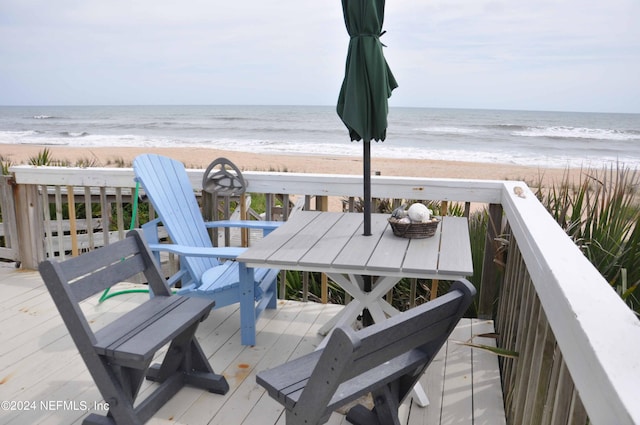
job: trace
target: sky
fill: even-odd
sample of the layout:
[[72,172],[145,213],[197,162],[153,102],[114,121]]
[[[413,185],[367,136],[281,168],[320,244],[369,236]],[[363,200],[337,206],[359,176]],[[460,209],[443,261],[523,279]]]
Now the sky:
[[[342,81],[349,38],[344,25],[340,0],[244,0],[228,1],[196,0],[0,0],[0,105],[113,105],[179,104],[335,105]],[[392,106],[640,113],[640,0],[388,0],[386,6],[383,42],[385,56],[399,84],[388,103]]]

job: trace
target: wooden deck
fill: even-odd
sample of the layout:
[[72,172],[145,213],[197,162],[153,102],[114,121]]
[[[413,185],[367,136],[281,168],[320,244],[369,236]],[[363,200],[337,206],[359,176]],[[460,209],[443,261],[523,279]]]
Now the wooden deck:
[[[37,272],[16,271],[9,263],[0,264],[0,424],[79,424],[89,411],[105,412],[102,400],[70,338]],[[321,340],[316,331],[342,306],[280,301],[277,310],[267,310],[258,323],[257,346],[244,348],[240,343],[238,308],[233,306],[214,311],[198,330],[199,339],[216,372],[225,374],[231,388],[227,395],[221,396],[185,387],[148,424],[245,424],[250,425],[285,424],[281,406],[270,398],[255,382],[256,371],[275,366],[289,359],[312,351]],[[468,341],[475,335],[494,331],[492,322],[463,319],[421,381],[432,403],[426,408],[417,407],[410,398],[402,407],[401,416],[404,425],[435,424],[505,424],[505,419],[497,359],[495,355],[460,344],[455,341]],[[141,302],[147,294],[127,294],[112,298],[99,305],[95,296],[83,305],[95,327],[117,314],[127,304]],[[342,414],[334,413],[329,424],[347,423]],[[490,339],[475,337],[473,342],[491,344]],[[155,384],[145,383],[141,392],[151,391]]]

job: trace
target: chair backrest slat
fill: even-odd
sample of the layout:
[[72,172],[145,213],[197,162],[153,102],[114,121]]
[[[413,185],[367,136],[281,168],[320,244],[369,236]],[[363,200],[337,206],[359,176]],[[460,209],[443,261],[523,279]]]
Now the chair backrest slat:
[[429,352],[431,347],[442,345],[461,317],[459,311],[466,295],[460,291],[452,291],[430,302],[428,309],[415,308],[406,312],[405,315],[392,317],[378,326],[374,325],[364,329],[359,334],[360,341],[354,356],[352,366],[348,368],[345,380],[363,373],[372,368],[413,349],[420,348]]
[[126,238],[121,242],[114,246],[114,244],[106,245],[98,249],[88,252],[76,257],[70,258],[60,264],[64,272],[65,278],[71,283],[80,277],[88,274],[94,271],[97,264],[110,264],[121,260],[139,251],[139,249],[134,238]]
[[70,284],[70,288],[76,300],[80,301],[90,297],[112,286],[116,283],[125,281],[142,272],[145,270],[145,261],[139,253],[119,260],[103,267],[79,278]]
[[128,237],[116,245],[112,244],[68,260],[60,264],[60,268],[68,284],[69,290],[73,295],[73,299],[79,302],[118,283],[128,279],[145,270],[146,266],[144,260],[140,255],[139,248],[134,237]]

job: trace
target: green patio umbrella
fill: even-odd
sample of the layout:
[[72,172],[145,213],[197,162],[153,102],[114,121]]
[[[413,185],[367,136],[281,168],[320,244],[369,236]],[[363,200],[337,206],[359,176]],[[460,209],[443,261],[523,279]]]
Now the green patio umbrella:
[[371,140],[384,141],[386,137],[388,106],[388,100],[393,89],[398,86],[384,57],[380,40],[384,17],[385,0],[342,0],[343,12],[347,30],[351,38],[347,55],[345,75],[338,99],[337,112],[349,131],[351,140],[363,140],[364,208],[364,235],[371,235],[371,189],[370,144]]

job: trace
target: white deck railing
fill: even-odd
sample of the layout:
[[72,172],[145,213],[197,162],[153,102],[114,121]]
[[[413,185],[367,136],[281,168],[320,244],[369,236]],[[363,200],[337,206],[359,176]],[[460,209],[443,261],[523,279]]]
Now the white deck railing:
[[[523,182],[389,177],[373,177],[372,196],[379,198],[396,198],[472,202],[492,205],[492,214],[502,214],[510,236],[509,261],[501,291],[496,328],[503,331],[498,340],[501,346],[519,351],[518,359],[503,362],[503,382],[508,423],[585,423],[587,414],[592,424],[640,424],[640,404],[637,399],[640,382],[640,322],[604,279],[560,228]],[[88,169],[18,166],[11,169],[15,176],[20,242],[28,246],[20,249],[24,266],[34,267],[40,259],[36,247],[42,243],[44,200],[49,199],[48,188],[56,187],[83,194],[90,200],[93,192],[106,203],[108,188],[120,202],[131,195],[134,185],[132,169],[92,168]],[[244,172],[250,193],[351,197],[362,196],[362,178],[354,176],[286,173]],[[200,189],[201,170],[189,170],[195,190]],[[37,230],[25,229],[26,224]]]

